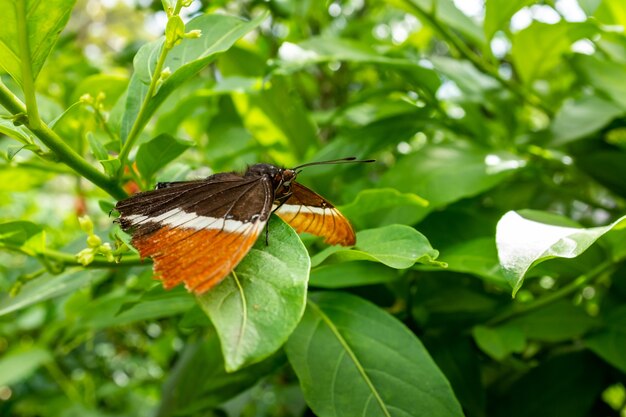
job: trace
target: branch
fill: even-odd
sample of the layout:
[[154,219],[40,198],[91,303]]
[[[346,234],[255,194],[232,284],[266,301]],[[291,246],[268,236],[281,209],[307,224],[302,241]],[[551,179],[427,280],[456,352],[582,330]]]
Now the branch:
[[[32,126],[29,120],[25,126],[32,132],[64,163],[81,176],[85,178],[118,200],[126,197],[127,193],[121,188],[117,182],[111,179],[90,164],[75,151],[45,123],[41,122],[38,126]],[[24,114],[27,111],[25,105],[0,81],[0,104],[14,115]]]
[[24,251],[21,247],[3,244],[0,248],[24,254],[28,256],[48,260],[63,266],[80,266],[84,268],[113,268],[125,266],[139,266],[148,264],[150,261],[145,259],[141,259],[138,255],[130,255],[123,257],[118,262],[112,262],[108,261],[103,257],[96,257],[92,262],[85,266],[78,261],[76,255],[56,250],[45,248],[36,252]]
[[519,304],[488,321],[486,325],[492,326],[538,309],[557,301],[573,293],[583,287],[596,278],[607,271],[616,267],[617,262],[610,260],[600,264],[587,273],[580,276],[571,282],[556,291],[526,304]]
[[160,79],[166,57],[170,49],[166,47],[166,42],[164,41],[155,69],[153,73],[149,87],[134,122],[119,154],[120,166],[120,175],[123,174],[130,151],[139,136],[139,134],[145,126],[147,122],[144,118],[144,114],[149,103],[153,96],[159,79]]

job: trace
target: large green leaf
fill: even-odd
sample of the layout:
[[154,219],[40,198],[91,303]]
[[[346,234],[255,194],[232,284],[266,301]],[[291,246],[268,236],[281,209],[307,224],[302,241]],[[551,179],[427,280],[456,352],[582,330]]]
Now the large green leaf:
[[[18,0],[25,3],[26,19],[25,26],[28,43],[33,79],[37,77],[55,43],[69,19],[73,7],[76,0],[50,0],[46,1],[30,0]],[[3,14],[2,25],[0,25],[0,68],[9,73],[18,84],[22,84],[22,58],[19,40],[17,5],[17,1],[13,0],[0,0],[0,8]]]
[[599,90],[620,106],[622,109],[626,109],[626,84],[622,82],[626,73],[626,64],[605,60],[595,56],[581,55],[576,55],[573,61],[575,66],[585,77],[592,86]]
[[359,229],[399,223],[410,225],[416,223],[419,218],[419,213],[415,210],[428,206],[428,202],[417,195],[410,193],[402,193],[394,189],[386,188],[381,189],[369,189],[361,191],[351,203],[340,207],[340,211],[349,219],[354,226]]
[[561,145],[589,135],[597,131],[607,125],[615,118],[625,113],[624,109],[609,101],[595,95],[587,95],[575,100],[572,99],[565,102],[561,108],[557,113],[550,128],[553,137],[551,141],[551,145]]
[[0,316],[61,295],[73,292],[85,286],[92,285],[100,281],[106,277],[106,273],[99,271],[77,269],[73,269],[65,272],[59,275],[52,275],[46,274],[26,283],[18,294],[14,298],[5,293],[0,299]]
[[332,416],[415,416],[444,417],[463,416],[462,412],[449,384],[417,337],[396,319],[376,306],[357,297],[345,294],[328,292],[319,294],[315,301],[310,301],[302,321],[287,343],[286,352],[299,380],[307,402],[315,414],[321,417]]
[[33,242],[43,231],[43,227],[34,223],[26,221],[11,221],[13,222],[0,223],[0,247],[4,246],[12,249],[34,247],[41,247],[43,244],[43,240],[39,238],[37,242]]
[[190,141],[179,139],[167,134],[162,134],[149,141],[142,144],[137,151],[136,160],[137,167],[144,179],[148,180],[152,178],[155,173],[179,156],[190,147],[195,144]]
[[459,141],[452,143],[427,145],[421,149],[400,159],[381,179],[381,186],[391,187],[403,192],[409,192],[414,193],[430,202],[428,208],[416,209],[420,219],[432,210],[463,198],[478,194],[500,183],[514,172],[525,165],[525,161],[514,155],[503,151],[494,152],[467,142]]
[[600,331],[591,335],[585,339],[585,344],[595,353],[609,363],[622,371],[626,374],[626,306],[619,306],[607,314],[605,318],[606,327]]
[[[245,21],[237,17],[213,14],[200,16],[190,21],[186,26],[186,30],[202,30],[202,36],[198,39],[185,39],[170,51],[164,63],[164,68],[170,68],[171,76],[165,80],[147,106],[137,123],[141,126],[145,125],[153,113],[170,94],[183,83],[215,59],[216,55],[229,49],[237,40],[256,27],[266,18],[265,13],[252,21]],[[159,54],[164,43],[164,37],[141,47],[134,59],[134,72],[129,85],[125,112],[122,119],[121,130],[121,135],[123,142],[127,137],[129,132],[136,119],[152,78]]]
[[52,356],[49,351],[40,347],[33,346],[28,348],[19,348],[4,354],[0,361],[0,386],[10,385],[28,377],[40,366],[52,360]]
[[211,332],[206,341],[191,343],[186,346],[164,384],[162,399],[155,417],[162,417],[192,415],[214,408],[225,401],[255,384],[261,378],[274,370],[285,362],[284,354],[277,354],[262,362],[233,373],[227,373],[224,368],[224,363],[220,350],[219,341],[215,333]]
[[513,326],[504,326],[492,328],[480,325],[472,328],[472,334],[477,345],[481,350],[498,361],[501,361],[512,353],[518,353],[522,352],[526,345],[526,339],[524,333],[519,327]]
[[440,266],[445,265],[435,260],[440,252],[432,248],[427,238],[419,232],[411,227],[403,225],[390,225],[379,228],[364,230],[357,233],[357,240],[353,250],[338,246],[330,247],[314,256],[311,261],[315,267],[325,261],[339,262],[356,261],[367,261],[378,262],[395,269],[408,269],[416,263],[430,264]]
[[219,335],[225,360],[225,366],[228,371],[234,371],[246,365],[260,361],[275,352],[286,340],[296,326],[304,311],[310,264],[310,260],[306,249],[293,229],[274,216],[270,222],[269,246],[262,237],[236,269],[234,273],[212,290],[197,298],[203,309],[211,319]]
[[562,225],[563,220],[552,214],[528,210],[518,212],[512,211],[505,214],[498,223],[496,233],[496,243],[498,251],[498,256],[508,281],[513,290],[513,296],[518,291],[528,270],[539,263],[552,258],[573,258],[581,254],[599,238],[615,227],[621,228],[625,225],[626,215],[610,225],[585,229]]
[[535,21],[527,28],[517,33],[513,38],[511,52],[516,70],[524,82],[528,83],[547,74],[562,62],[562,55],[570,51],[572,43],[585,36],[591,36],[593,26],[582,23],[573,23],[562,21],[556,24],[548,24]]

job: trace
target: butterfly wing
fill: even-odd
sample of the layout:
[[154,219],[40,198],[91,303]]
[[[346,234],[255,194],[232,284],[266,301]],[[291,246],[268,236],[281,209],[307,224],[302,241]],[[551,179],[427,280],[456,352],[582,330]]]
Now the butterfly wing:
[[273,191],[269,179],[262,177],[246,178],[230,173],[213,175],[202,181],[192,181],[137,194],[118,203],[116,208],[120,213],[120,223],[123,229],[132,232],[132,243],[143,257],[151,257],[154,262],[154,270],[157,277],[162,280],[165,289],[183,283],[188,290],[200,294],[214,287],[232,271],[253,246],[269,217],[273,200]]
[[327,244],[339,244],[345,246],[349,246],[354,245],[356,240],[354,232],[349,222],[332,204],[316,193],[304,186],[295,182],[291,182],[291,196],[280,206],[276,212],[283,220],[289,224],[300,233],[305,232],[324,237]]

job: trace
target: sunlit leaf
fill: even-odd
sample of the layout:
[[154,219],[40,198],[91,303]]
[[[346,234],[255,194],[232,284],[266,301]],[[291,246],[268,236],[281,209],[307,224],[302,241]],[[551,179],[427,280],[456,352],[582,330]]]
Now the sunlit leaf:
[[564,258],[573,258],[581,254],[599,238],[615,227],[623,227],[626,216],[619,219],[610,225],[585,229],[553,224],[559,217],[546,213],[526,210],[518,212],[512,211],[505,214],[498,223],[496,234],[496,242],[498,250],[498,256],[514,295],[522,285],[525,274],[532,266],[549,259],[557,257]]
[[[33,77],[36,78],[55,44],[61,32],[67,23],[76,0],[51,0],[47,1],[27,0],[19,0],[25,2],[26,20],[25,24],[28,40]],[[3,21],[0,27],[0,67],[10,75],[18,84],[22,83],[22,63],[18,26],[17,2],[13,0],[0,0],[0,8],[3,12]]]

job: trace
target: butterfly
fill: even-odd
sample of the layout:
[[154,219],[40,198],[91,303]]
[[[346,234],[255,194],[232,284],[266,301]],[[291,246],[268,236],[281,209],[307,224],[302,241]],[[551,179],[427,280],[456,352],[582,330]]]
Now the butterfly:
[[152,257],[155,274],[167,289],[183,283],[188,291],[201,294],[213,288],[227,276],[249,252],[266,225],[271,214],[275,213],[298,232],[307,232],[324,238],[327,244],[348,246],[355,245],[355,234],[348,220],[328,201],[313,191],[295,181],[302,168],[313,165],[358,162],[374,162],[351,157],[336,160],[308,163],[289,169],[281,168],[268,164],[256,164],[251,166],[242,174],[231,172],[215,174],[200,180],[158,183],[155,190],[138,193],[117,203],[115,209],[121,214],[118,220],[123,230],[132,233],[131,243],[139,252],[142,257]]

